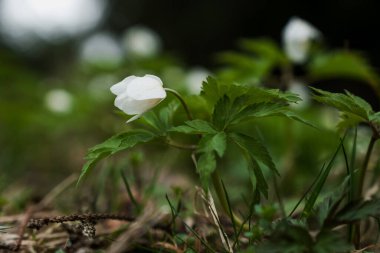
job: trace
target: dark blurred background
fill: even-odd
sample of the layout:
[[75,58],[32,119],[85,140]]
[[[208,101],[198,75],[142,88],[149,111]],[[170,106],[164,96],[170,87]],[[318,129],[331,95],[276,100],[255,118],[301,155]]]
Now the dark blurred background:
[[[326,43],[332,47],[347,47],[364,52],[375,66],[380,66],[380,36],[378,36],[378,30],[380,23],[378,16],[378,1],[374,0],[316,1],[281,1],[277,0],[247,1],[238,0],[230,1],[209,0],[205,1],[200,0],[186,1],[164,0],[157,1],[151,0],[112,0],[108,1],[94,0],[93,2],[101,2],[102,17],[94,22],[92,27],[70,38],[63,37],[53,43],[45,43],[46,39],[34,43],[40,44],[38,48],[30,48],[26,50],[39,52],[18,52],[19,57],[29,61],[32,68],[43,69],[53,67],[54,63],[65,62],[76,54],[78,42],[96,30],[104,30],[112,32],[116,36],[120,36],[125,29],[136,24],[145,26],[150,28],[161,36],[164,49],[176,54],[191,65],[203,65],[207,67],[215,66],[214,55],[218,51],[234,48],[238,38],[263,36],[273,38],[280,42],[282,29],[291,16],[298,16],[308,21],[316,27],[323,33]],[[17,7],[21,9],[27,8],[27,4],[22,4],[22,1],[2,0],[1,2],[19,2]],[[4,50],[14,47],[14,42],[6,44],[3,40],[1,46]],[[86,14],[88,6],[84,4],[81,11]],[[38,5],[43,5],[45,1],[40,1]],[[25,15],[20,10],[19,15]],[[81,2],[90,2],[92,1],[77,1]],[[4,19],[6,14],[2,13]]]

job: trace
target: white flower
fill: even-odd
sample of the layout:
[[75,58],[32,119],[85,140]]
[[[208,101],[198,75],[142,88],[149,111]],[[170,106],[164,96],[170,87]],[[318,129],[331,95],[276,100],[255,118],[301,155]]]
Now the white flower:
[[66,113],[70,111],[72,107],[72,98],[71,94],[66,91],[62,89],[55,89],[48,92],[45,97],[45,104],[48,109],[53,112],[62,113]]
[[311,40],[316,39],[320,37],[320,33],[317,29],[307,22],[297,17],[292,17],[283,30],[283,40],[285,51],[287,55],[293,62],[298,63],[303,63],[307,58],[310,47]]
[[123,36],[123,44],[125,48],[127,54],[134,56],[143,57],[150,57],[156,55],[160,51],[161,45],[161,41],[159,36],[155,32],[150,29],[146,27],[140,26],[135,26],[128,29]]
[[163,100],[166,96],[166,92],[163,87],[163,83],[159,77],[152,75],[146,75],[142,77],[130,76],[126,78],[120,82],[114,85],[110,88],[111,92],[117,96],[114,103],[116,107],[123,111],[125,113],[129,115],[135,115],[130,119],[126,122],[128,123],[138,118],[145,112],[154,107]]
[[202,84],[202,83],[210,74],[211,73],[207,70],[201,67],[197,67],[189,71],[187,75],[185,80],[186,82],[187,88],[191,94],[199,94],[201,90]]

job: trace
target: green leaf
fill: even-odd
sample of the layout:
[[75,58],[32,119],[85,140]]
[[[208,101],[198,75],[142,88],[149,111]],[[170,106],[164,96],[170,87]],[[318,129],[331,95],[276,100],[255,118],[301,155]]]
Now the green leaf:
[[375,113],[371,115],[370,114],[369,120],[374,123],[376,124],[380,124],[380,112],[377,112]]
[[249,169],[253,171],[256,179],[256,183],[257,187],[262,194],[267,198],[268,194],[268,186],[265,178],[259,165],[257,161],[261,162],[273,172],[278,175],[278,172],[268,151],[261,141],[251,136],[246,135],[239,133],[231,133],[228,135],[231,139],[231,140],[239,146],[245,155],[247,160]]
[[317,235],[315,244],[313,246],[313,251],[311,252],[318,253],[332,253],[330,252],[339,253],[343,253],[350,252],[354,248],[348,242],[337,233],[332,231],[327,230],[323,230]]
[[203,186],[207,186],[208,181],[211,174],[215,170],[216,166],[216,161],[215,152],[220,158],[223,157],[226,147],[226,134],[223,132],[219,132],[215,134],[208,134],[203,136],[199,143],[197,152],[201,154],[200,155],[197,164],[197,171],[200,175]]
[[369,115],[373,113],[371,106],[365,101],[359,97],[356,96],[346,91],[346,94],[338,93],[333,93],[314,88],[312,88],[315,92],[314,99],[320,102],[334,107],[344,113],[356,115],[356,116],[361,118],[363,121],[367,121],[369,119]]
[[245,94],[249,88],[241,85],[231,84],[227,84],[223,83],[216,79],[211,77],[208,77],[206,81],[203,82],[202,91],[201,90],[201,95],[207,102],[212,109],[217,102],[217,101],[225,95],[226,95],[232,100],[239,96]]
[[351,52],[347,51],[334,51],[336,52],[322,53],[313,58],[313,60],[309,66],[309,71],[312,77],[321,79],[334,78],[345,78],[361,80],[366,82],[370,84],[375,90],[380,95],[379,77],[374,69],[370,65],[365,58],[356,53]]
[[199,148],[198,151],[203,152],[209,152],[216,151],[219,157],[223,156],[226,149],[226,135],[224,132],[220,132],[214,135],[207,135],[203,137],[199,144]]
[[380,199],[373,199],[371,200],[362,202],[362,203],[355,205],[351,203],[350,203],[338,214],[337,215],[337,219],[341,222],[353,222],[359,220],[365,219],[371,216],[378,217],[380,217]]
[[161,136],[165,135],[168,130],[172,127],[172,121],[174,114],[178,108],[179,104],[177,101],[172,101],[166,106],[161,109],[158,113],[158,114],[153,110],[151,110],[143,115],[143,117],[142,117],[148,125],[157,131],[158,135],[162,135]]
[[87,161],[84,165],[80,176],[77,183],[78,184],[83,178],[97,163],[97,162],[106,157],[113,154],[126,149],[131,148],[137,144],[150,141],[157,136],[151,132],[143,130],[134,130],[124,133],[118,134],[108,139],[102,143],[90,148],[86,156]]
[[307,217],[311,214],[318,197],[320,194],[323,187],[332,168],[334,162],[337,156],[337,155],[341,148],[343,143],[344,137],[342,138],[340,143],[329,163],[326,167],[323,171],[320,175],[314,187],[311,191],[309,197],[306,202],[305,205],[304,209],[301,215],[301,217]]
[[255,176],[257,188],[263,195],[266,198],[268,198],[268,186],[265,178],[263,174],[262,170],[256,160],[251,157],[251,159],[248,159],[248,168],[253,171],[253,172]]
[[244,49],[245,51],[254,53],[263,57],[270,59],[274,62],[278,63],[281,65],[285,65],[288,63],[287,58],[284,54],[283,52],[274,41],[267,39],[261,38],[263,39],[243,39],[239,42],[240,48]]
[[347,176],[343,183],[338,186],[333,191],[329,193],[327,197],[324,198],[322,202],[318,205],[316,215],[320,226],[323,228],[324,226],[325,221],[332,218],[333,213],[338,206],[341,201],[346,195],[349,189],[348,187],[347,187],[350,181],[350,176]]
[[359,97],[354,95],[347,91],[346,90],[346,94],[338,93],[333,93],[314,88],[311,88],[315,91],[314,99],[329,106],[333,106],[341,112],[341,119],[337,126],[341,129],[352,127],[362,122],[370,123],[371,119],[376,117],[371,106],[366,101]]
[[214,129],[214,127],[208,122],[203,120],[195,119],[197,120],[187,121],[186,120],[185,125],[174,127],[171,128],[170,131],[188,134],[214,134],[218,132]]
[[225,95],[220,99],[219,99],[215,106],[212,117],[212,121],[218,130],[224,130],[227,125],[228,125],[231,115],[231,101],[227,95]]
[[267,78],[271,75],[273,69],[277,67],[279,68],[288,64],[289,63],[284,54],[277,44],[268,39],[244,39],[239,42],[239,47],[242,52],[228,51],[230,52],[224,52],[217,55],[217,60],[226,66],[217,74],[223,80],[234,82],[236,81],[243,82],[258,83]]
[[214,152],[207,152],[201,154],[197,162],[197,172],[199,173],[201,180],[202,184],[204,187],[208,185],[208,183],[210,176],[214,171],[216,168],[216,161]]
[[298,225],[291,222],[287,220],[279,220],[275,225],[274,230],[267,238],[267,239],[258,244],[256,253],[294,253],[313,252],[310,250],[313,245],[313,239],[310,234],[308,230],[303,226]]
[[230,133],[228,136],[241,148],[247,151],[254,159],[259,161],[262,163],[273,172],[278,175],[280,175],[279,174],[273,161],[265,145],[258,139],[252,136],[250,136],[240,133]]

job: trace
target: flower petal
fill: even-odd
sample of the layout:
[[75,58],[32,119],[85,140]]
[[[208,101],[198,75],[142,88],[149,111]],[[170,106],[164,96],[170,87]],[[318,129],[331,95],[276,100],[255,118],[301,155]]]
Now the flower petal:
[[142,115],[143,114],[139,114],[135,115],[125,122],[127,123],[127,124],[141,117]]
[[118,108],[127,114],[130,115],[143,113],[152,108],[160,102],[163,100],[161,99],[154,99],[140,100],[136,100],[130,97],[121,95],[116,98],[114,103],[117,108]]
[[112,86],[110,89],[113,94],[118,95],[122,94],[127,88],[130,83],[137,77],[133,75],[127,77],[118,83]]
[[143,77],[139,77],[133,80],[130,85],[129,84],[126,91],[128,95],[134,99],[138,100],[153,99],[162,99],[166,97],[166,93],[163,87],[162,88],[163,85],[161,79],[157,77],[151,75],[147,75]]

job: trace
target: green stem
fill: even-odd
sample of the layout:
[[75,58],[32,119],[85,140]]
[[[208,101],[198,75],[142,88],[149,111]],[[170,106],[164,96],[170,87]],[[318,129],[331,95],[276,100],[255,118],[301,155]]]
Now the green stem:
[[[354,200],[359,200],[362,196],[364,184],[365,177],[370,158],[375,143],[377,139],[378,139],[376,135],[374,134],[371,138],[370,142],[368,146],[363,165],[359,173],[357,181],[356,190],[356,195]],[[352,239],[355,245],[355,248],[358,249],[360,248],[361,239],[360,236],[360,221],[354,225],[352,233]]]
[[375,136],[372,136],[369,144],[367,150],[363,164],[362,168],[359,173],[358,177],[357,194],[357,198],[360,198],[362,194],[364,184],[365,176],[370,158],[374,145],[377,139]]
[[197,145],[189,145],[176,142],[170,139],[168,139],[167,138],[166,143],[169,145],[176,148],[188,150],[193,150],[197,149]]
[[[228,215],[230,214],[230,210],[226,196],[224,191],[223,188],[222,182],[218,170],[215,170],[212,174],[211,176],[214,188],[220,203],[225,213]],[[239,225],[239,226],[243,225],[243,221],[236,215],[233,213],[232,212],[232,217],[235,223]],[[249,229],[247,225],[248,224],[244,224],[244,229],[247,230]]]
[[184,108],[186,113],[189,120],[192,120],[193,118],[191,113],[185,101],[181,95],[176,90],[168,88],[164,88],[166,91],[174,95],[180,102]]

